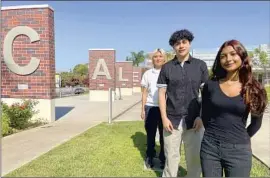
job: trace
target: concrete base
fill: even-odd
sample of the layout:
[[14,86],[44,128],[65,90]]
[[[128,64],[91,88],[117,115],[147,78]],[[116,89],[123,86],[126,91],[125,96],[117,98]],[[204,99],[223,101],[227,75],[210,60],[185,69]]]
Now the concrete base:
[[116,94],[116,96],[121,96],[119,95],[124,96],[131,96],[133,93],[133,88],[116,88],[116,92],[115,90]]
[[[53,99],[36,99],[34,100],[39,102],[38,103],[33,110],[38,111],[38,113],[34,115],[31,119],[33,121],[40,120],[44,122],[48,122],[49,123],[55,121],[55,100]],[[19,103],[20,103],[24,100],[21,99],[13,98],[1,98],[1,100],[5,103],[9,105],[11,105],[18,102]]]
[[136,93],[140,93],[141,91],[141,87],[133,87],[133,92]]
[[[109,97],[108,99],[109,95],[108,97],[109,93],[109,90],[89,90],[89,101],[108,101]],[[115,99],[114,91],[112,91],[112,101],[116,100]]]

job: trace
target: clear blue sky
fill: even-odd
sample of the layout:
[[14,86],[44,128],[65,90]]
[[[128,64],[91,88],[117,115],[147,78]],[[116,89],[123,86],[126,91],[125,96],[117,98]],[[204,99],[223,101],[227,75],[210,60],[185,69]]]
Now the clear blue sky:
[[227,1],[216,2],[212,1],[190,2],[173,1],[171,2],[147,2],[139,1],[127,2],[121,1],[117,2],[65,1],[40,1],[36,2],[32,1],[27,1],[7,2],[3,1],[1,6],[39,4],[49,4],[55,11],[55,34],[56,56],[56,69],[61,71],[73,68],[77,63],[88,63],[88,48],[112,48],[116,49],[116,61],[122,61],[133,51],[143,50],[147,52],[151,51],[159,47],[167,50],[171,49],[168,43],[170,35],[176,30],[186,28],[192,31],[195,37],[192,48],[217,48],[226,40],[233,38],[240,40],[245,45],[256,45],[264,43],[269,43],[270,34],[270,6],[269,2],[235,2]]

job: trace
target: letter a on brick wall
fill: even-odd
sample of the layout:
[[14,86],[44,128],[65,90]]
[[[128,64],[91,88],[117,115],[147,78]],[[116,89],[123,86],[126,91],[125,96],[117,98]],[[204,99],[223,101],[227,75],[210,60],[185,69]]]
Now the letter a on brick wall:
[[[108,69],[104,59],[99,59],[97,63],[97,65],[95,69],[93,74],[92,79],[96,79],[98,75],[99,76],[106,76],[107,79],[111,79],[111,77]],[[103,71],[101,71],[101,66],[103,69]]]
[[18,26],[13,28],[7,33],[7,34],[4,41],[3,50],[4,60],[8,68],[13,72],[19,75],[27,75],[32,73],[38,68],[40,61],[39,59],[35,57],[31,57],[30,63],[25,66],[20,66],[14,62],[12,51],[13,49],[13,42],[18,35],[24,35],[28,36],[31,42],[32,43],[40,40],[38,33],[33,29],[29,27],[25,26]]

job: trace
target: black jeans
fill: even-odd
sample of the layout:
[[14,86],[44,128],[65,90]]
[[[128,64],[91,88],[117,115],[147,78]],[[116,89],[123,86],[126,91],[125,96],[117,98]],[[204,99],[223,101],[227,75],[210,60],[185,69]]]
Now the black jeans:
[[251,169],[252,163],[252,155],[251,144],[234,144],[222,142],[211,138],[207,136],[204,136],[202,141],[200,154],[202,170],[203,177],[223,177],[223,170],[225,173],[225,177],[249,177]]
[[152,158],[156,156],[155,144],[155,140],[157,128],[158,128],[160,137],[160,151],[159,158],[161,161],[165,161],[164,148],[163,132],[163,128],[161,116],[160,112],[159,107],[151,106],[145,106],[145,127],[147,135],[147,147],[146,156]]

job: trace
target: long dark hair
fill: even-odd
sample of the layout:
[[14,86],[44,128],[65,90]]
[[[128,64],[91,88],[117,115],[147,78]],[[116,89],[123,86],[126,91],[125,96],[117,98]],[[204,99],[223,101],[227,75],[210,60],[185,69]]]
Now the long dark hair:
[[266,107],[267,103],[267,94],[265,89],[254,77],[252,71],[251,65],[251,61],[245,48],[239,41],[235,40],[230,40],[223,43],[218,52],[213,66],[212,68],[212,72],[213,74],[211,79],[214,80],[219,80],[225,78],[227,74],[227,71],[221,66],[220,59],[220,55],[222,51],[225,47],[230,46],[234,49],[241,59],[242,60],[242,64],[238,71],[239,73],[239,79],[242,84],[242,87],[241,94],[244,99],[245,103],[248,107],[249,110],[253,113],[258,114],[262,114],[264,111]]

